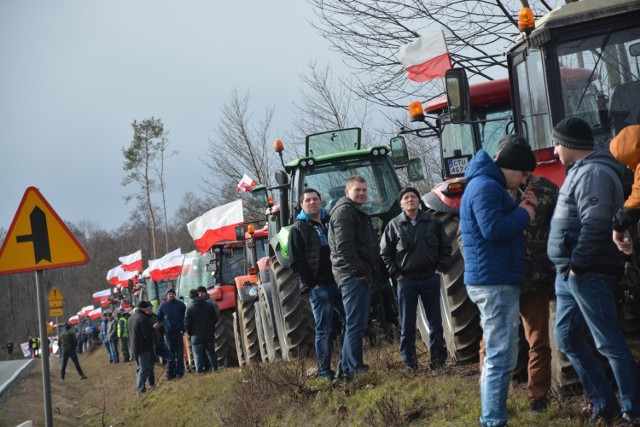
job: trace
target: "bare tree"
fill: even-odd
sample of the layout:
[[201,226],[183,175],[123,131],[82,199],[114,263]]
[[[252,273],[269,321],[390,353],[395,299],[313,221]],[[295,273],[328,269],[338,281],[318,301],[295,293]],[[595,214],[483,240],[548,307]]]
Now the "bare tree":
[[133,140],[128,148],[123,148],[122,152],[125,159],[123,167],[126,174],[122,181],[123,187],[133,183],[139,186],[137,191],[125,198],[127,202],[133,198],[144,202],[150,224],[150,229],[153,257],[157,258],[156,237],[157,222],[152,199],[152,194],[159,190],[162,194],[164,212],[165,234],[167,225],[166,212],[166,205],[164,195],[165,186],[163,175],[164,162],[168,143],[167,133],[161,120],[153,117],[140,122],[134,121],[132,125],[134,132]]
[[[407,80],[406,75],[397,57],[399,47],[416,39],[422,34],[443,28],[452,59],[466,68],[470,76],[477,75],[491,80],[490,67],[505,67],[504,58],[490,55],[496,52],[502,52],[511,44],[518,33],[517,16],[523,2],[519,0],[479,0],[475,1],[455,0],[307,0],[314,6],[319,22],[313,24],[323,37],[329,40],[335,50],[342,54],[344,61],[356,71],[357,84],[352,88],[358,96],[380,105],[397,107],[402,106],[406,97],[438,92],[433,90],[434,83],[415,84]],[[528,2],[538,17],[563,0],[533,0]]]
[[[207,172],[207,176],[203,178],[204,186],[203,191],[215,202],[222,204],[237,198],[236,187],[245,173],[261,185],[270,185],[270,178],[275,167],[273,148],[273,142],[270,138],[271,126],[274,111],[272,107],[267,107],[261,119],[254,120],[254,115],[250,110],[250,103],[251,99],[249,93],[241,96],[234,90],[231,95],[231,100],[222,107],[222,118],[217,127],[215,139],[209,141],[206,157],[204,161]],[[248,203],[245,207],[251,210]]]

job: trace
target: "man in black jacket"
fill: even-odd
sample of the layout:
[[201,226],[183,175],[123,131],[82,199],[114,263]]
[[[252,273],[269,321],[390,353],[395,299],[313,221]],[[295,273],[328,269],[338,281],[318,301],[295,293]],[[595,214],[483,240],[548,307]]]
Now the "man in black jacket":
[[128,321],[129,347],[136,358],[137,366],[136,382],[138,395],[144,394],[147,390],[145,384],[148,380],[150,387],[154,387],[155,381],[153,369],[155,361],[153,327],[149,316],[153,313],[153,306],[148,301],[141,301],[134,310],[134,314]]
[[320,194],[315,189],[305,189],[302,194],[301,211],[290,230],[289,239],[289,253],[291,264],[291,268],[298,278],[301,294],[308,294],[315,321],[315,343],[318,371],[318,376],[331,379],[336,375],[331,368],[333,320],[334,313],[344,318],[344,311],[340,293],[333,277],[330,256],[330,252],[327,234],[328,215],[321,207],[322,203]]
[[200,297],[197,289],[192,289],[189,294],[192,303],[187,307],[184,320],[185,329],[189,335],[196,366],[196,370],[199,374],[205,372],[204,358],[206,353],[212,371],[218,371],[218,366],[217,355],[215,349],[215,328],[218,318],[217,313],[213,305]]
[[355,374],[367,370],[368,366],[363,363],[363,338],[367,328],[371,301],[371,284],[379,278],[379,269],[380,261],[378,240],[370,218],[362,209],[368,198],[366,179],[357,175],[349,178],[346,183],[345,196],[339,199],[332,211],[329,226],[329,244],[331,252],[332,272],[341,292],[345,313],[345,331],[339,369],[339,374],[347,381]]
[[403,212],[390,221],[384,231],[380,245],[381,257],[389,273],[397,282],[397,293],[401,332],[400,350],[403,362],[411,373],[419,369],[415,350],[416,328],[416,320],[418,297],[421,298],[429,329],[430,368],[435,372],[441,370],[446,360],[446,356],[440,307],[440,279],[435,270],[445,271],[451,263],[452,249],[439,219],[420,209],[420,194],[415,188],[405,187],[397,196]]

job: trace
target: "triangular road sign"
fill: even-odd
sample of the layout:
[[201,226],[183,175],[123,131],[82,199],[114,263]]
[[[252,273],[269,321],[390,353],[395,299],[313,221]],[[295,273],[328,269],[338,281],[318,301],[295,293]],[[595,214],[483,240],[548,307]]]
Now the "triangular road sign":
[[63,301],[63,296],[62,294],[57,287],[58,286],[53,286],[50,291],[49,295],[48,296],[48,300],[49,302],[56,301]]
[[84,264],[88,262],[89,258],[86,252],[54,210],[35,187],[29,187],[26,191],[0,250],[0,274],[6,274],[55,268]]

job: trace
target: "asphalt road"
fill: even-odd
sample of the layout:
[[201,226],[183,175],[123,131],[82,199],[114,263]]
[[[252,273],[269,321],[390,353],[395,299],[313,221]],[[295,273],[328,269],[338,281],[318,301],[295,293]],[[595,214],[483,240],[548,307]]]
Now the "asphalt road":
[[1,361],[0,364],[0,395],[4,391],[19,374],[25,368],[34,360],[40,360],[38,359],[17,359],[19,360]]

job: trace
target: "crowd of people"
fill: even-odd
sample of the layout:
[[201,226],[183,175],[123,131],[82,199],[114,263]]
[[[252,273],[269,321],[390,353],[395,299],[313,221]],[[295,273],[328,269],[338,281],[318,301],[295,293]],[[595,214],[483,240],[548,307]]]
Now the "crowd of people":
[[[534,175],[536,159],[526,139],[518,135],[504,136],[494,157],[480,149],[465,171],[466,186],[460,209],[459,241],[465,264],[464,281],[470,299],[478,306],[483,334],[480,349],[480,380],[481,426],[507,426],[509,382],[517,360],[520,320],[529,346],[528,383],[532,413],[544,412],[550,403],[551,363],[549,304],[555,293],[556,302],[555,341],[571,363],[589,399],[589,422],[597,425],[614,421],[640,426],[640,394],[638,369],[617,322],[613,290],[623,274],[624,256],[632,251],[628,228],[640,218],[640,176],[636,176],[632,194],[625,204],[621,178],[625,165],[635,170],[640,163],[640,126],[632,126],[620,133],[608,148],[597,149],[591,127],[579,118],[565,118],[553,130],[554,152],[568,171],[561,189],[548,179]],[[309,297],[315,323],[315,346],[318,376],[340,384],[369,369],[364,361],[363,340],[368,326],[373,284],[391,280],[396,293],[400,331],[400,359],[410,374],[422,371],[416,352],[416,322],[419,299],[428,325],[429,371],[436,376],[444,373],[447,356],[440,305],[440,274],[446,273],[453,261],[451,242],[440,219],[423,209],[419,191],[405,186],[396,197],[402,211],[386,225],[379,238],[368,214],[362,209],[368,198],[366,179],[354,175],[345,182],[345,194],[328,213],[323,209],[322,195],[313,188],[303,190],[299,212],[289,234],[290,267],[299,281],[300,293]],[[107,351],[109,363],[136,361],[136,391],[141,395],[155,385],[154,364],[163,361],[168,381],[185,375],[183,334],[187,334],[197,373],[219,370],[215,346],[215,326],[220,312],[204,286],[190,291],[188,307],[176,297],[174,289],[169,289],[156,314],[148,301],[139,301],[131,316],[123,310],[105,314],[101,326],[83,334],[91,336],[98,333]],[[86,378],[75,355],[82,347],[69,327],[60,337],[63,358],[61,376],[64,380],[67,359],[71,358],[81,378]],[[619,395],[619,401],[582,331],[587,328],[599,353],[609,362]],[[333,347],[338,333],[343,335],[342,350],[333,369]]]

